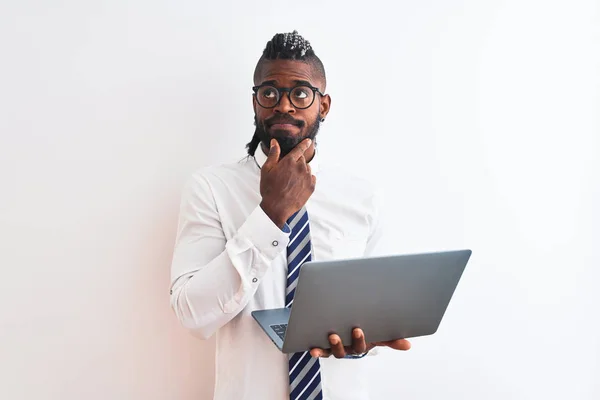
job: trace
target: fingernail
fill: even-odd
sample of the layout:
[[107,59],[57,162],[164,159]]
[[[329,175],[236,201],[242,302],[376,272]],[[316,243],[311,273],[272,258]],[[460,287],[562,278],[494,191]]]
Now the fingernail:
[[312,142],[312,140],[311,139],[307,139],[307,143],[310,145]]
[[339,343],[338,339],[335,338],[331,340],[331,344],[336,345]]
[[361,337],[361,332],[359,330],[355,330],[354,333],[354,337],[358,339],[359,338]]

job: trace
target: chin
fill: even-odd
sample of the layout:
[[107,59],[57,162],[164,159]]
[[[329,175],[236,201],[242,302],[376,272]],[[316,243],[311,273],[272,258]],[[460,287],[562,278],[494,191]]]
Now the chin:
[[270,139],[271,138],[277,139],[280,144],[289,143],[300,143],[304,139],[303,132],[293,133],[288,130],[274,130],[269,132]]
[[292,130],[286,129],[269,129],[268,132],[272,138],[278,138],[298,137],[302,137],[302,136],[304,132],[300,131],[296,133],[297,129]]
[[276,139],[279,145],[281,153],[281,159],[290,152],[301,142],[303,138],[298,136],[286,134],[287,135],[282,135],[272,134],[268,141],[264,145],[267,150],[270,146],[270,142],[271,138]]

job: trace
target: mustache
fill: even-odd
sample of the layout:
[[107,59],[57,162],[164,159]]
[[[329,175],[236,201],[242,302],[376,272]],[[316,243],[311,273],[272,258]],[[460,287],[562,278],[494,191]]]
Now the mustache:
[[270,127],[275,124],[291,124],[297,126],[301,128],[305,125],[303,121],[299,121],[295,119],[288,114],[283,114],[281,115],[277,115],[264,120],[264,124],[268,127]]

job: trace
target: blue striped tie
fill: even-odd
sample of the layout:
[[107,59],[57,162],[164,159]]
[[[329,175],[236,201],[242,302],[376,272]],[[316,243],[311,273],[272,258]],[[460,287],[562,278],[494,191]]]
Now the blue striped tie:
[[[302,208],[287,221],[288,225],[291,229],[290,241],[287,248],[288,264],[287,284],[286,293],[286,307],[291,308],[294,296],[300,269],[303,263],[311,260],[310,226],[306,209]],[[289,355],[289,368],[290,400],[323,400],[321,384],[320,365],[318,358],[313,358],[308,351],[307,352],[295,353]]]

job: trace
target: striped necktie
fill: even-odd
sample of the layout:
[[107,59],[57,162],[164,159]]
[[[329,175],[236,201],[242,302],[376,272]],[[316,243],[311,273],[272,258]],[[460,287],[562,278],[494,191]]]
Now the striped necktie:
[[[311,260],[311,251],[310,230],[308,214],[305,208],[303,208],[293,215],[287,222],[291,230],[290,240],[287,249],[288,266],[286,296],[286,307],[291,308],[294,296],[300,269],[303,263]],[[323,396],[321,386],[320,363],[318,358],[313,358],[308,351],[307,352],[295,353],[289,355],[289,368],[290,400],[322,400]]]

